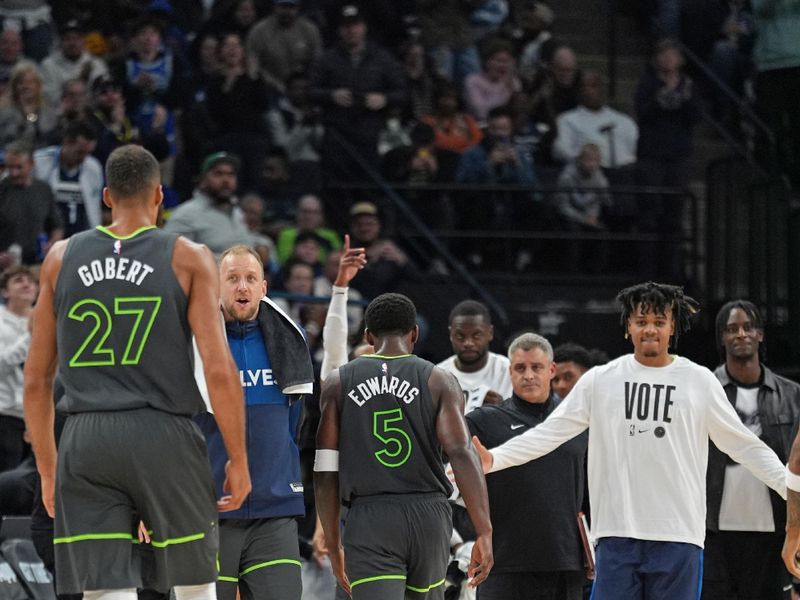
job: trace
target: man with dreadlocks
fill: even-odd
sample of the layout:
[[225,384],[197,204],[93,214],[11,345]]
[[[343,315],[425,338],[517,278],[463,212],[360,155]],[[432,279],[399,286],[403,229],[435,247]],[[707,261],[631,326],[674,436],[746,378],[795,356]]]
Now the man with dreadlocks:
[[[740,465],[731,462],[712,443],[709,453],[707,476],[707,532],[704,555],[703,586],[703,600],[726,600],[730,598],[756,598],[760,600],[781,600],[787,597],[784,588],[791,581],[780,557],[786,519],[786,504]],[[714,372],[743,423],[772,448],[783,462],[787,461],[800,416],[800,385],[775,373],[764,364],[764,322],[758,308],[750,301],[738,299],[727,303],[720,309],[715,320],[716,340],[723,363]]]
[[784,467],[778,457],[741,422],[716,377],[707,369],[669,352],[681,333],[687,331],[699,305],[679,287],[649,282],[623,289],[617,297],[622,306],[621,324],[633,345],[633,352],[587,372],[544,423],[490,451],[478,446],[486,473],[518,465],[546,454],[589,427],[588,472],[594,535],[597,542],[597,570],[592,600],[682,600],[698,598],[701,586],[702,554],[705,532],[706,491],[705,478],[710,437],[716,446],[784,497],[786,488]]

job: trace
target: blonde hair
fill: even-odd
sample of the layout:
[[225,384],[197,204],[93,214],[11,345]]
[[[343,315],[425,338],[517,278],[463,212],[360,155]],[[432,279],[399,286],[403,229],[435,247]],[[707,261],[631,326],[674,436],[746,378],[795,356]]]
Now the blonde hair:
[[42,75],[37,65],[33,61],[22,60],[12,69],[9,81],[9,88],[11,91],[11,98],[14,103],[18,102],[16,87],[17,83],[21,80],[23,76],[29,73],[33,73],[37,78],[39,90],[39,97],[37,101],[41,106],[42,102],[42,98],[43,80]]
[[219,264],[221,265],[224,259],[229,256],[241,256],[249,254],[255,258],[263,271],[264,267],[263,261],[260,255],[251,247],[241,244],[237,244],[225,250],[219,257]]

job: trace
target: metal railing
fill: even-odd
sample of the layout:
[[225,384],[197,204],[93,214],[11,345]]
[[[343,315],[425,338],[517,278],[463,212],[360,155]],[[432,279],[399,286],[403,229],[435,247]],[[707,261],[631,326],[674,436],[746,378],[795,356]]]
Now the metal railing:
[[728,157],[714,161],[707,168],[708,291],[710,301],[719,302],[736,297],[748,298],[765,309],[767,322],[778,325],[787,323],[790,304],[790,250],[794,237],[791,233],[792,212],[787,189],[782,180],[768,177],[747,168],[747,163],[741,158]]
[[436,236],[432,234],[429,227],[421,220],[402,198],[364,158],[352,144],[334,129],[330,128],[327,132],[350,158],[357,163],[376,190],[380,190],[382,196],[388,200],[407,221],[435,250],[437,254],[468,286],[497,315],[501,323],[508,324],[508,315],[506,310],[488,290],[478,282],[475,278]]
[[[702,271],[699,267],[704,254],[700,228],[700,205],[690,191],[672,188],[617,186],[606,188],[564,188],[557,186],[538,186],[534,188],[513,185],[425,184],[390,183],[391,188],[406,206],[423,214],[435,204],[452,218],[423,223],[438,243],[432,245],[427,234],[420,234],[414,222],[410,227],[404,222],[405,212],[398,218],[388,217],[390,223],[394,221],[394,232],[421,265],[426,267],[437,257],[439,248],[444,247],[457,259],[479,269],[470,259],[472,254],[484,250],[491,255],[491,271],[498,272],[538,271],[545,272],[562,271],[571,276],[591,274],[580,266],[570,268],[562,256],[572,251],[575,244],[605,244],[610,252],[611,269],[602,272],[653,277],[665,274],[659,271],[645,271],[649,252],[661,252],[667,244],[681,254],[684,280],[701,285]],[[592,193],[606,196],[612,201],[607,211],[609,228],[592,231],[568,229],[558,215],[558,203],[571,193]],[[640,226],[649,215],[636,214],[657,201],[661,203],[680,202],[684,204],[683,219],[676,230],[669,232]],[[353,201],[369,198],[380,201],[383,189],[369,183],[331,183],[328,188]],[[516,268],[521,251],[530,251],[532,264],[526,269]]]
[[[774,133],[755,111],[749,102],[741,97],[714,72],[706,62],[680,40],[675,40],[686,58],[688,68],[733,106],[750,131],[751,139],[743,141],[704,108],[701,111],[702,118],[721,137],[732,153],[744,159],[763,176],[780,176],[778,157],[777,141]],[[606,0],[606,34],[607,72],[610,97],[614,99],[617,85],[617,21],[619,14],[617,0]]]

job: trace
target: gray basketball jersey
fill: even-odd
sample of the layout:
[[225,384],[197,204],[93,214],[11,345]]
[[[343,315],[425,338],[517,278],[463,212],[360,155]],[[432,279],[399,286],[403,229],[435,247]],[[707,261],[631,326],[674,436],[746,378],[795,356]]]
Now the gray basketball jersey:
[[366,355],[339,368],[343,396],[340,422],[339,459],[340,496],[346,503],[356,497],[377,495],[440,492],[448,497],[453,489],[444,472],[441,449],[436,433],[438,405],[434,403],[428,388],[428,381],[433,367],[431,363],[412,355],[393,357]]
[[193,415],[203,410],[204,405],[193,375],[191,333],[187,318],[188,300],[172,269],[172,257],[177,236],[154,228],[144,228],[127,237],[117,237],[103,227],[73,235],[69,240],[56,284],[54,298],[57,317],[57,340],[60,375],[65,388],[65,396],[59,407],[67,412],[112,411],[150,407],[178,415]]

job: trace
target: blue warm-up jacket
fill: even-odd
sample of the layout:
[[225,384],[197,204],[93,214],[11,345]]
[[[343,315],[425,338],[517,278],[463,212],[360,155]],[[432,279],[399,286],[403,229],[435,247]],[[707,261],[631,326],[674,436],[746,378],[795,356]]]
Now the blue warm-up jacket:
[[[231,352],[239,370],[245,399],[247,451],[253,490],[239,510],[222,513],[222,518],[249,519],[304,515],[303,489],[296,438],[297,427],[302,408],[301,395],[285,395],[274,377],[263,334],[256,320],[245,322],[226,322],[226,331]],[[212,414],[206,413],[195,418],[205,436],[213,473],[217,498],[223,495],[224,468],[228,459],[218,427]]]

